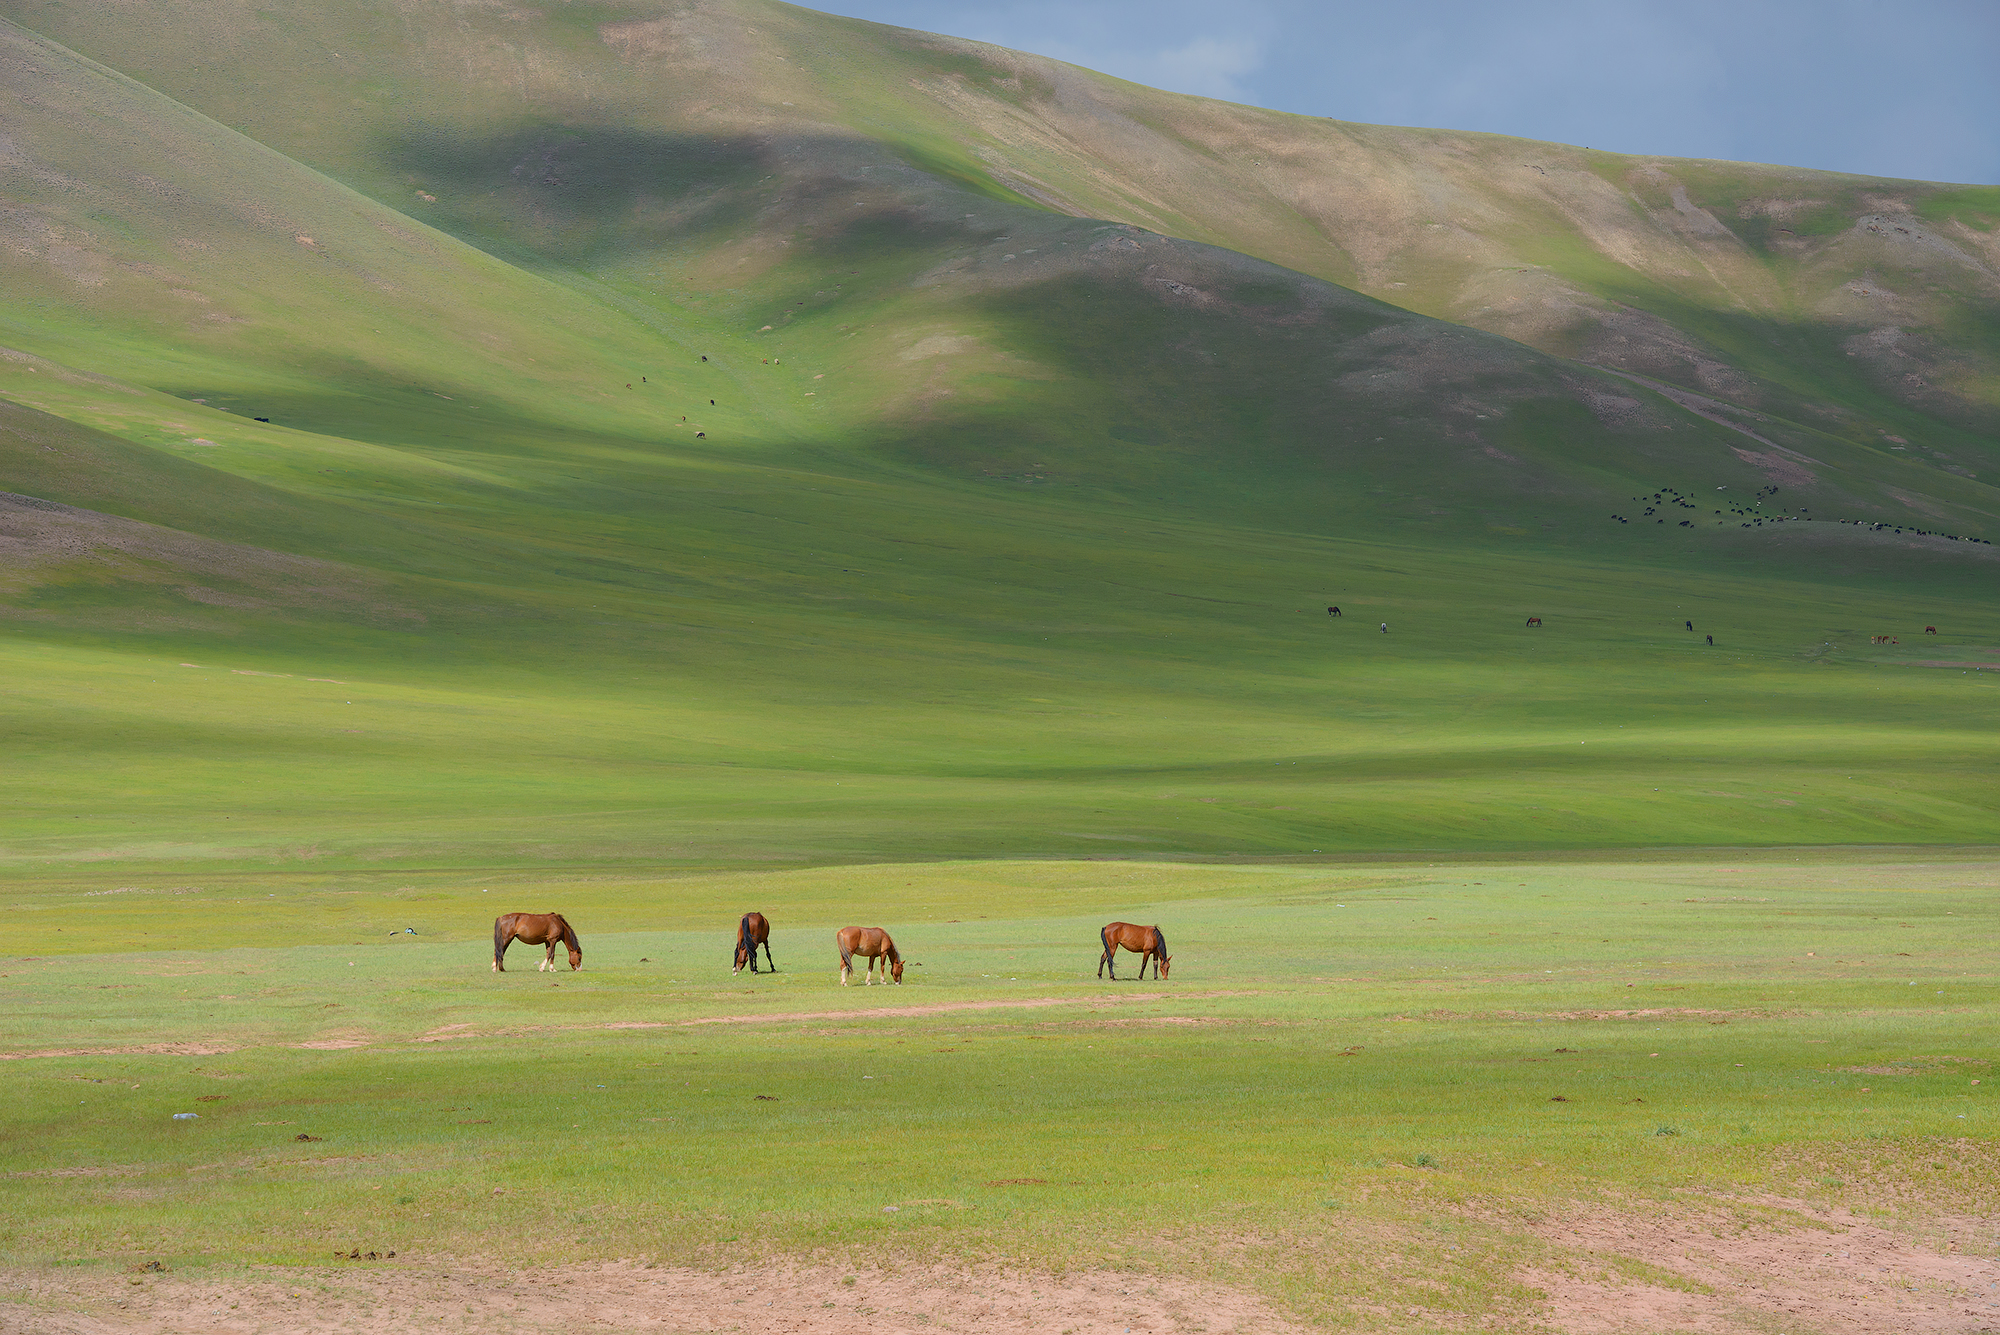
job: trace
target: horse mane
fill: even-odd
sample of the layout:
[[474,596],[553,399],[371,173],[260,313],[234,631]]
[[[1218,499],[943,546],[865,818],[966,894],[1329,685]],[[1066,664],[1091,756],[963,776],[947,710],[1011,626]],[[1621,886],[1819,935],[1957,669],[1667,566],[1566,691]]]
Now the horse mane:
[[885,941],[887,948],[887,957],[891,963],[900,963],[900,955],[892,938],[888,938],[885,932]]
[[581,946],[573,929],[561,915],[553,915],[560,926],[562,939],[566,947],[570,950],[581,954]]
[[1159,955],[1165,957],[1169,951],[1163,933],[1156,925],[1153,929],[1154,941]]

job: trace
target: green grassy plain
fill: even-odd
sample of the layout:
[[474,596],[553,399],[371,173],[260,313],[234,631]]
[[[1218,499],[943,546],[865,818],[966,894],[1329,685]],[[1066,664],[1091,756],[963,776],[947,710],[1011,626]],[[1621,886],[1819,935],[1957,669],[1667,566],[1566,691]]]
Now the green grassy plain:
[[[1883,387],[1840,284],[1936,278],[1848,236],[1890,191],[1969,247],[1991,223],[1983,194],[1732,166],[1673,168],[1758,248],[1755,263],[1674,236],[1621,252],[1513,199],[1488,229],[1573,288],[1664,320],[1738,382],[1635,359],[1643,374],[1743,400],[1702,413],[1591,363],[1620,363],[1574,331],[1455,326],[1482,278],[1434,247],[1432,214],[1348,203],[1405,257],[1368,273],[1301,212],[1193,207],[1210,176],[996,157],[995,106],[1060,120],[1050,84],[1000,78],[997,57],[771,4],[697,5],[664,47],[643,5],[514,6],[506,16],[333,4],[295,11],[7,9],[7,86],[0,336],[0,898],[19,956],[0,968],[0,1259],[40,1274],[161,1259],[195,1274],[393,1248],[408,1262],[880,1258],[1209,1274],[1328,1323],[1542,1322],[1528,1271],[1587,1265],[1544,1225],[1588,1204],[1636,1216],[1702,1203],[1792,1221],[1817,1202],[1989,1254],[2000,643],[1984,305],[1937,286],[1902,353],[1956,398]],[[486,971],[486,925],[505,909],[565,911],[585,937],[584,974]],[[1350,149],[1382,162],[1457,153],[1441,135],[1283,120],[1313,180]],[[835,987],[829,936],[848,921],[890,926],[916,963],[893,995]],[[1093,933],[1110,917],[1160,922],[1175,947],[1170,982],[1098,984]],[[722,974],[734,917],[754,906],[778,922],[775,978]],[[1268,137],[1266,114],[1167,98],[1145,123],[1198,144],[1223,116]],[[1579,193],[1640,181],[1633,220],[1673,197],[1652,165],[1595,154]],[[656,64],[691,32],[720,54],[667,78]],[[1965,356],[1936,371],[1939,329]]]
[[[33,891],[61,928],[8,968],[7,1252],[18,1262],[117,1267],[149,1258],[219,1276],[234,1264],[319,1264],[333,1249],[394,1250],[405,1265],[478,1254],[543,1263],[610,1257],[707,1265],[750,1254],[1177,1270],[1241,1282],[1340,1327],[1374,1304],[1424,1309],[1413,1329],[1480,1313],[1520,1321],[1535,1307],[1514,1272],[1566,1254],[1535,1222],[1587,1204],[1644,1212],[1694,1200],[1834,1203],[1985,1256],[2000,1247],[1975,1221],[1993,1176],[1994,864],[1979,856],[1849,852],[1621,861],[1381,862],[1365,866],[961,862],[655,877],[451,876],[394,885],[385,880],[199,877],[91,892],[52,882]],[[556,906],[581,925],[586,970],[548,975],[517,945],[505,976],[489,972],[484,924],[501,908]],[[830,934],[850,919],[890,925],[912,964],[899,990],[839,988]],[[1174,955],[1168,982],[1096,980],[1094,930],[1111,915],[1163,925]],[[777,975],[728,975],[729,913],[756,905],[773,917]],[[1395,1265],[1353,1247],[1362,1235],[1395,1239]],[[192,914],[211,925],[205,942],[175,929]]]

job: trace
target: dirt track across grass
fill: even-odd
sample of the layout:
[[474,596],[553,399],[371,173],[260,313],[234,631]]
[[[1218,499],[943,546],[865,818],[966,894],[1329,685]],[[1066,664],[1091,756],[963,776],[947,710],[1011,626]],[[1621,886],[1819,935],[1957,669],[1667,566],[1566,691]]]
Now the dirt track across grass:
[[959,1328],[991,1333],[1064,1331],[1079,1335],[1260,1332],[1282,1335],[1303,1331],[1246,1291],[1173,1279],[1100,1272],[1063,1275],[915,1268],[894,1271],[779,1267],[723,1273],[615,1264],[548,1268],[508,1274],[481,1267],[409,1269],[390,1263],[225,1279],[156,1275],[13,1274],[5,1286],[26,1298],[3,1318],[8,1335],[257,1335],[266,1332],[385,1334],[450,1326],[506,1333],[589,1330],[824,1335],[862,1330],[895,1332]]

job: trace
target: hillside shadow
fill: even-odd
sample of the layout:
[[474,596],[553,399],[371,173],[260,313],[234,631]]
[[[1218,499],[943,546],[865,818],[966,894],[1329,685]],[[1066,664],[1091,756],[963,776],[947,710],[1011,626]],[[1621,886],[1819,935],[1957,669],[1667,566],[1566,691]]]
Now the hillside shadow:
[[[550,263],[582,269],[675,245],[740,240],[772,227],[847,233],[865,218],[846,216],[827,229],[829,197],[892,193],[915,205],[926,195],[963,196],[988,212],[1002,204],[921,168],[869,141],[829,135],[697,135],[638,130],[620,125],[526,125],[473,137],[445,127],[417,127],[381,145],[383,160],[433,203],[421,216],[481,249],[523,249]],[[938,236],[959,230],[940,226]]]

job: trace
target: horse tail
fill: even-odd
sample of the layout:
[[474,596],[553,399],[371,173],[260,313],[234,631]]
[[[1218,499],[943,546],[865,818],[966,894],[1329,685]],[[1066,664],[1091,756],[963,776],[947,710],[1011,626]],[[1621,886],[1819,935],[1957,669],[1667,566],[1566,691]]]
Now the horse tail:
[[739,922],[739,937],[736,948],[738,952],[746,952],[754,953],[755,946],[750,923],[750,916],[747,912]]
[[507,941],[511,915],[502,915],[496,919],[493,932],[494,940],[494,955],[495,965],[499,964]]
[[1164,935],[1156,925],[1153,929],[1154,945],[1159,956],[1163,957],[1167,955],[1168,951]]

